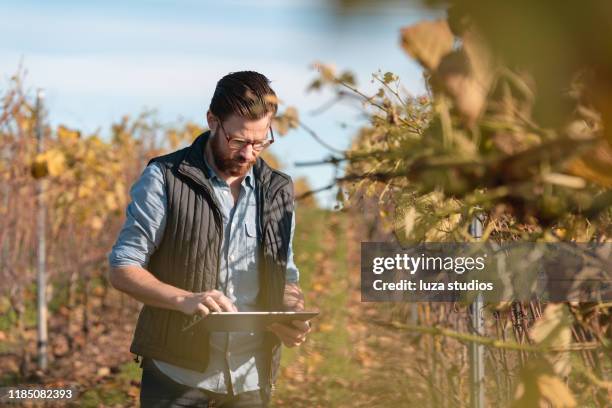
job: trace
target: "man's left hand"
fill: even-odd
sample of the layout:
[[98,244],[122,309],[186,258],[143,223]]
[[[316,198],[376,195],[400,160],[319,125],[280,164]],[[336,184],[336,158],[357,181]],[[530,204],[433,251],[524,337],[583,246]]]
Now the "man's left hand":
[[277,335],[282,342],[287,347],[293,347],[301,345],[305,340],[307,335],[311,330],[309,322],[294,320],[291,326],[283,324],[277,323],[268,326],[268,329]]
[[[268,326],[269,330],[276,334],[286,347],[293,347],[301,345],[305,340],[307,335],[311,330],[310,323],[308,322],[297,320],[293,320],[292,325],[288,325],[277,323]],[[304,310],[304,297],[302,292],[298,285],[293,283],[289,283],[285,285],[284,299],[283,300],[285,311],[294,311],[298,312]]]

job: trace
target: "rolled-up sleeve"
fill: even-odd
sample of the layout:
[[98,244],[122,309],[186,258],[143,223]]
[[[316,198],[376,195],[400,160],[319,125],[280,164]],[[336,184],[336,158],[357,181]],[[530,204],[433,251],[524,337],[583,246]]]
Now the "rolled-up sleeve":
[[113,267],[132,265],[147,266],[150,257],[159,246],[163,236],[166,220],[167,197],[166,196],[164,175],[159,164],[154,163],[146,167],[139,179],[135,182],[130,191],[131,201],[126,210],[126,220],[109,255],[109,264]]
[[294,262],[293,249],[292,250],[293,244],[293,240],[295,229],[295,212],[293,212],[292,217],[292,221],[290,239],[288,251],[287,262],[286,276],[285,277],[286,283],[298,283],[299,279],[299,271],[297,267]]

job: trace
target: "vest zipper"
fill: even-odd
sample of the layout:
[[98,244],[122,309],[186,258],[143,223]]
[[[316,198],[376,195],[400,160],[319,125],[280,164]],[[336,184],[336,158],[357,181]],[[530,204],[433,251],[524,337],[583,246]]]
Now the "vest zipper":
[[221,233],[219,242],[218,247],[218,251],[216,270],[215,284],[213,289],[216,289],[219,280],[220,266],[220,261],[222,246],[224,235],[222,224],[222,216],[219,209],[219,205],[215,197],[207,186],[203,184],[199,183],[202,188],[208,195],[214,205],[213,210],[215,217],[215,223],[217,227]]
[[[216,273],[214,285],[212,289],[216,289],[219,281],[220,265],[220,260],[221,256],[222,246],[224,235],[224,230],[222,226],[222,216],[220,212],[218,203],[215,197],[211,192],[209,188],[205,185],[198,183],[211,199],[215,221],[217,227],[221,233],[217,250],[217,258]],[[208,367],[209,359],[208,357],[207,365]],[[204,371],[207,367],[203,367]]]

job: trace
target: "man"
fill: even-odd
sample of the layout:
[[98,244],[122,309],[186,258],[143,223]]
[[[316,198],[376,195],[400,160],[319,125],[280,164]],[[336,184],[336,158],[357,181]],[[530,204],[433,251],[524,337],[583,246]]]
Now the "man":
[[297,284],[299,272],[293,261],[292,239],[295,226],[293,186],[290,177],[270,167],[258,155],[275,140],[270,123],[277,110],[276,96],[265,76],[254,71],[230,73],[218,82],[207,116],[209,131],[199,136],[189,147],[151,160],[140,178],[131,189],[132,200],[127,209],[127,219],[109,257],[110,267],[109,280],[114,287],[143,302],[130,351],[142,357],[143,372],[140,398],[142,407],[164,406],[266,407],[268,403],[280,360],[280,341],[290,347],[301,344],[310,330],[309,323],[294,321],[293,326],[273,324],[268,331],[248,333],[207,332],[197,321],[211,312],[269,310],[303,310],[303,296]]

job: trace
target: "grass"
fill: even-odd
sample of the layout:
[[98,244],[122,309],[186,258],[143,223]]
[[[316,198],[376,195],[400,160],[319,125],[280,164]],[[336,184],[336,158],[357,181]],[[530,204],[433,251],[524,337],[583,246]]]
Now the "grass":
[[133,380],[140,381],[142,370],[136,362],[130,362],[122,365],[118,374],[113,376],[111,380],[103,382],[94,388],[87,391],[78,398],[79,407],[97,407],[101,405],[106,406],[131,406],[133,403],[133,399],[128,393]]
[[69,291],[69,286],[67,282],[61,282],[54,284],[53,291],[53,295],[48,304],[49,313],[57,313],[62,305],[63,306],[68,305]]
[[118,378],[125,382],[129,383],[131,381],[140,381],[142,373],[142,369],[140,368],[139,364],[133,361],[129,361],[131,362],[126,363],[121,366]]
[[[294,242],[294,250],[296,254],[296,263],[301,270],[300,285],[307,296],[315,290],[318,294],[314,305],[307,302],[307,308],[315,307],[322,311],[314,326],[321,328],[310,335],[308,342],[302,347],[283,350],[282,368],[298,364],[306,373],[305,384],[300,384],[298,394],[309,393],[309,401],[318,400],[326,406],[336,406],[345,405],[351,398],[352,390],[345,385],[351,382],[359,373],[359,366],[350,356],[351,342],[347,327],[349,313],[346,306],[349,299],[347,260],[347,246],[345,237],[341,236],[342,226],[346,221],[341,218],[342,214],[316,209],[299,209]],[[281,406],[296,406],[295,399],[296,394],[291,388],[292,378],[281,378],[278,382],[278,387],[274,399]],[[320,270],[320,261],[315,254],[322,252],[330,258],[332,271]],[[329,227],[338,221],[341,227],[334,230]],[[322,361],[319,365],[317,359]]]

